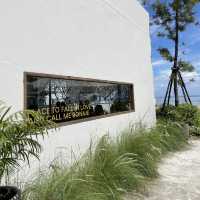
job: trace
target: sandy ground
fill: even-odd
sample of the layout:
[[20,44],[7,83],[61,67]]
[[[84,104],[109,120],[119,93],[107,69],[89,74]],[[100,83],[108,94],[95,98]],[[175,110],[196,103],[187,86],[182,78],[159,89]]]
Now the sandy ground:
[[159,166],[159,171],[160,177],[147,186],[146,191],[144,195],[129,194],[124,200],[200,200],[200,139],[196,140],[194,139],[190,141],[191,146],[184,151],[171,154],[163,160]]

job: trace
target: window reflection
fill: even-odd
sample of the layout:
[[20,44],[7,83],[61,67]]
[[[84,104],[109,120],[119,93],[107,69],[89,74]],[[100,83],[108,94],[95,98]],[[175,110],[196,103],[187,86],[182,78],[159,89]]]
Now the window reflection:
[[33,109],[39,111],[50,119],[56,122],[62,122],[85,118],[104,115],[114,113],[134,110],[133,93],[133,88],[132,84],[125,84],[108,82],[98,81],[79,80],[71,79],[65,79],[45,77],[41,77],[32,75],[27,75],[27,80],[26,84],[27,90],[27,109]]

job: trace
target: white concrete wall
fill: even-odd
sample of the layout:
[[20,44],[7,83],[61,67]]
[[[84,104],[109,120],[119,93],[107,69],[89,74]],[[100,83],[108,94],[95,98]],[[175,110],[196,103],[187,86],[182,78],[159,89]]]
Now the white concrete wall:
[[[63,127],[57,133],[51,133],[42,142],[44,150],[41,156],[41,165],[48,164],[55,156],[61,147],[85,150],[88,146],[90,139],[94,135],[100,136],[109,131],[111,134],[115,134],[132,122],[137,122],[142,119],[144,123],[151,127],[155,122],[155,106],[151,60],[151,53],[148,23],[149,19],[147,14],[136,0],[25,0],[0,0],[0,99],[4,101],[9,105],[13,105],[13,111],[23,109],[23,71],[92,78],[115,81],[130,82],[134,83],[135,93],[135,112],[127,114],[80,123]],[[34,166],[39,165],[36,161]]]

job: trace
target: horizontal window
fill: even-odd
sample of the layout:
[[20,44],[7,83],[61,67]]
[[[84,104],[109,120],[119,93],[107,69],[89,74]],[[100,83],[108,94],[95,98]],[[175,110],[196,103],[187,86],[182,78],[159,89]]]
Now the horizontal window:
[[45,75],[26,73],[25,76],[25,97],[26,109],[31,109],[39,111],[50,119],[58,123],[89,118],[100,116],[108,116],[112,114],[130,111],[134,111],[133,85],[131,84],[117,82],[88,79],[61,77],[53,75]]

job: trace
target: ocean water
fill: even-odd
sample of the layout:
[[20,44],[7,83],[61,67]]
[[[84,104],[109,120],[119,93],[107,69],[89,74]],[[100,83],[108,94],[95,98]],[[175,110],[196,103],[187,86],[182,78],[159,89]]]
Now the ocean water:
[[[193,106],[194,105],[200,106],[200,96],[198,95],[194,95],[196,96],[190,96]],[[164,101],[164,97],[156,97],[156,105],[162,105],[163,101]],[[185,103],[184,98],[185,97],[180,96],[182,97],[179,97],[181,103]],[[174,104],[174,98],[172,95],[170,103],[173,104]]]

